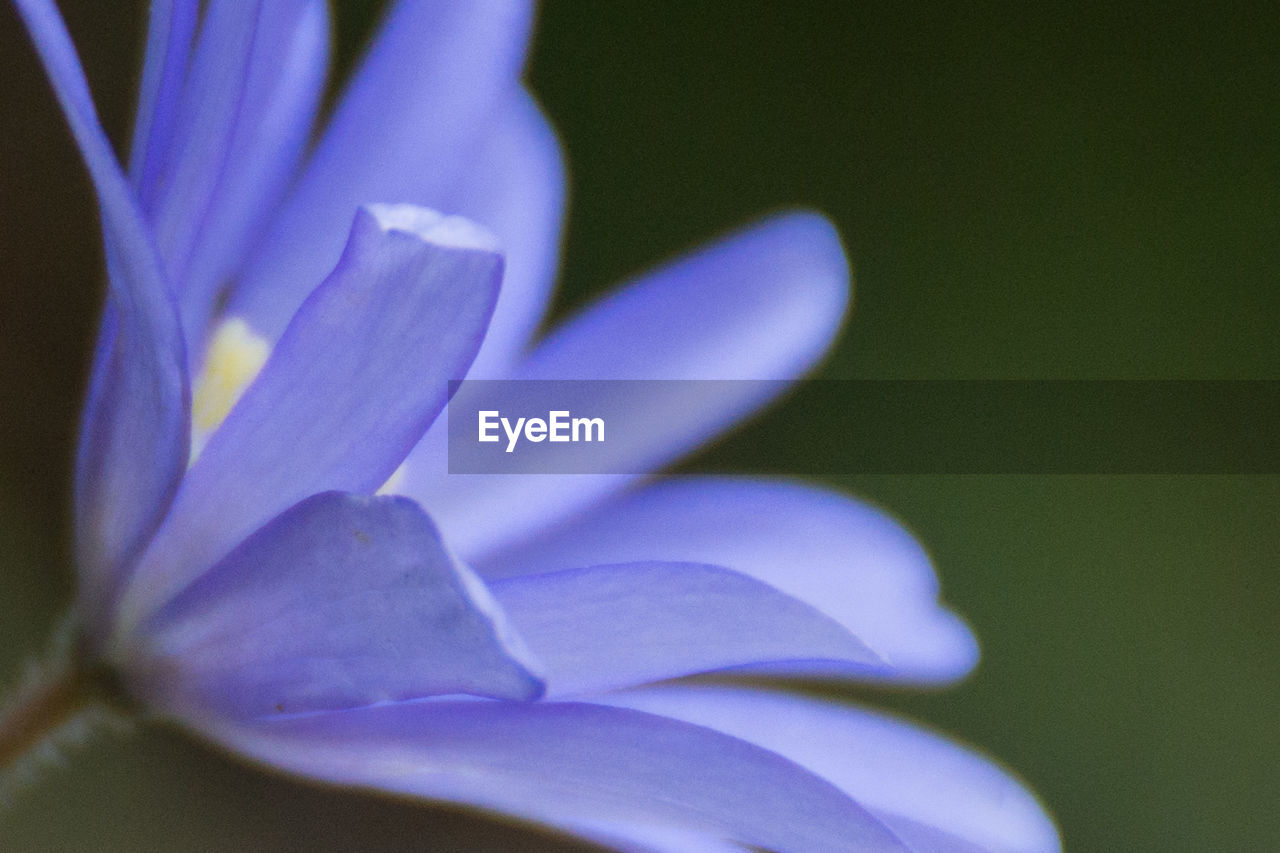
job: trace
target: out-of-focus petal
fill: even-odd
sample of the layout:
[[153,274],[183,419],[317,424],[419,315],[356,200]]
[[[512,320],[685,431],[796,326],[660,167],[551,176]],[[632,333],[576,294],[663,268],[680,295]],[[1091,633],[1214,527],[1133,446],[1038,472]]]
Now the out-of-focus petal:
[[414,203],[454,212],[445,202],[498,106],[516,86],[532,21],[532,4],[524,0],[474,0],[465,4],[443,0],[399,0],[390,12],[363,63],[344,94],[317,147],[240,280],[230,306],[233,313],[251,318],[255,327],[272,340],[280,334],[310,289],[337,261],[344,235],[358,205],[370,202]]
[[[511,375],[512,379],[706,379],[791,380],[810,368],[829,345],[844,315],[849,293],[849,272],[840,240],[830,223],[813,213],[778,215],[625,286],[554,331]],[[509,475],[461,475],[426,477],[412,483],[407,493],[423,502],[465,559],[477,561],[494,548],[518,540],[587,507],[637,479],[625,474],[555,475],[521,473]],[[611,471],[655,470],[703,443],[764,404],[784,387],[781,381],[717,383],[701,396],[686,386],[666,386],[674,398],[663,399],[656,385],[642,403],[622,395],[578,404],[593,416],[633,419],[637,411],[662,413],[645,433],[653,439],[613,461]]]
[[[172,280],[177,283],[186,334],[194,349],[203,342],[205,324],[215,295],[241,261],[247,243],[260,232],[295,169],[322,92],[328,53],[328,12],[324,0],[211,0],[205,12],[159,177],[142,200],[155,228],[158,247]],[[305,281],[308,289],[320,281],[326,269]],[[343,242],[338,234],[331,257],[335,260]],[[350,225],[351,209],[342,227]]]
[[186,74],[199,14],[199,0],[153,0],[150,6],[147,41],[138,107],[134,124],[129,166],[132,184],[139,197],[153,197],[162,158],[171,141],[178,100]]
[[907,850],[897,838],[852,799],[793,763],[753,745],[698,726],[633,711],[580,703],[438,702],[407,703],[210,729],[207,734],[236,750],[286,770],[329,781],[427,797],[513,814],[571,831],[585,826],[595,838],[609,826],[635,825],[710,836],[783,853]]
[[451,203],[445,208],[482,224],[498,237],[504,254],[505,268],[502,289],[485,340],[468,376],[480,378],[504,378],[511,366],[524,351],[548,307],[559,260],[566,196],[565,163],[554,131],[533,98],[525,90],[517,90],[499,116],[476,159],[462,170],[462,185],[450,193]]
[[356,707],[382,701],[461,693],[510,699],[534,699],[543,686],[523,663],[500,614],[481,581],[449,555],[429,519],[416,504],[405,498],[356,496],[331,492],[308,498],[271,521],[149,620],[136,646],[126,650],[139,693],[154,697],[154,706],[187,719],[216,711],[239,717]]
[[817,660],[860,673],[881,663],[855,636],[812,607],[750,577],[715,566],[673,562],[640,562],[572,569],[494,582],[492,592],[546,671],[549,696],[565,696],[629,686],[759,662]]
[[518,369],[515,379],[793,379],[807,370],[828,347],[843,318],[849,295],[849,270],[838,235],[828,221],[815,213],[797,212],[774,216],[619,288],[593,306],[551,333]]
[[[556,135],[532,97],[523,90],[516,91],[480,154],[464,169],[463,185],[452,194],[449,206],[494,232],[501,244],[505,260],[503,281],[497,304],[481,349],[467,376],[473,378],[503,378],[523,353],[548,307],[557,270],[565,203],[565,167]],[[422,490],[420,485],[444,474],[447,443],[447,418],[438,420],[405,462],[396,489],[409,495]]]
[[923,824],[900,817],[878,814],[881,819],[906,843],[914,853],[999,853],[991,848],[973,843],[936,827]]
[[581,821],[575,825],[574,834],[608,849],[622,853],[751,853],[749,848],[720,837],[689,830],[665,826],[659,827],[652,824],[625,824],[615,821],[607,825],[596,828]]
[[938,583],[927,554],[906,530],[881,511],[836,493],[796,483],[723,477],[679,477],[646,487],[609,503],[537,540],[506,551],[475,567],[487,579],[546,572],[568,567],[642,560],[682,560],[722,565],[750,575],[819,609],[855,634],[888,665],[867,675],[912,681],[951,680],[965,675],[978,661],[977,644],[962,620],[938,605]]
[[100,125],[76,53],[55,6],[43,0],[18,0],[17,6],[48,73],[91,176],[99,200],[109,274],[109,303],[78,452],[76,491],[78,562],[82,572],[81,592],[91,619],[95,619],[106,587],[123,562],[133,554],[160,520],[185,466],[189,436],[189,400],[182,330],[153,246],[130,189]]
[[184,480],[168,516],[133,577],[121,609],[124,627],[177,592],[263,523],[306,496],[322,491],[373,492],[386,481],[449,399],[449,382],[464,375],[480,344],[500,286],[501,262],[491,235],[468,221],[409,206],[371,206],[358,212],[348,246],[337,268],[304,304],[258,376],[208,442]]
[[1057,832],[1050,818],[1028,790],[993,762],[943,738],[899,720],[831,702],[739,688],[669,686],[613,694],[600,701],[680,719],[750,741],[790,759],[832,782],[897,830],[902,826],[902,838],[919,838],[925,850],[966,850],[975,848],[996,853],[1047,853],[1060,849]]

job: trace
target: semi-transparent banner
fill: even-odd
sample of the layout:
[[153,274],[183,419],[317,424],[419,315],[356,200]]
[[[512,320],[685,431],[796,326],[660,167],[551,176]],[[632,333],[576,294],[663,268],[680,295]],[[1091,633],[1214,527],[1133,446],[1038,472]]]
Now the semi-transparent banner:
[[778,381],[718,380],[468,380],[453,383],[454,396],[448,408],[448,467],[452,474],[638,474],[650,472],[721,436],[726,427],[778,398],[785,398],[785,419],[766,419],[752,433],[757,446],[745,448],[736,440],[735,458],[747,460],[751,469],[815,475],[853,474],[1280,474],[1280,381],[1141,381],[903,380],[809,381],[798,386]]

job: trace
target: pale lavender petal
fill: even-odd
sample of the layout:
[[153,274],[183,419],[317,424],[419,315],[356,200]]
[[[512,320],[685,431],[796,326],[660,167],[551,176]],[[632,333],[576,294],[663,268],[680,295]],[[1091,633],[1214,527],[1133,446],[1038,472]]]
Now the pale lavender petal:
[[130,154],[129,171],[133,187],[140,198],[153,198],[163,154],[170,144],[178,101],[185,78],[199,14],[199,0],[153,0],[150,7],[147,41],[138,108],[136,113]]
[[[247,243],[259,232],[294,171],[309,132],[323,86],[328,54],[328,11],[323,0],[212,0],[205,13],[153,200],[143,196],[165,265],[178,289],[187,338],[195,345],[203,341],[204,328],[214,297],[240,262]],[[313,288],[327,269],[306,281]],[[334,260],[342,244],[340,235],[334,245]]]
[[650,823],[623,823],[616,821],[596,827],[585,821],[574,823],[573,834],[613,851],[621,853],[751,853],[750,849],[734,842],[717,836],[686,829],[664,826],[656,826]]
[[859,674],[881,663],[855,636],[810,606],[745,575],[714,566],[691,563],[644,562],[573,569],[494,582],[492,592],[546,671],[549,696],[565,696],[600,691],[761,662],[780,661],[822,661],[825,665]]
[[271,521],[148,621],[134,647],[123,649],[135,691],[151,698],[151,707],[185,719],[215,712],[241,718],[363,706],[378,702],[458,693],[528,701],[541,694],[542,683],[519,658],[521,651],[481,581],[450,556],[429,519],[416,504],[405,498],[357,496],[330,492],[307,499]]
[[207,734],[239,752],[308,777],[449,801],[533,819],[572,832],[583,826],[596,838],[607,826],[651,826],[656,834],[703,835],[785,853],[907,850],[900,841],[854,801],[795,764],[751,744],[699,727],[653,715],[590,704],[426,701],[207,729]]
[[994,853],[1049,853],[1060,848],[1055,825],[1029,790],[991,760],[932,733],[894,718],[826,701],[740,688],[671,686],[642,689],[613,695],[601,700],[614,705],[669,716],[730,734],[785,756],[835,784],[890,825],[902,828],[903,835],[920,839],[924,850],[965,850],[976,848]]
[[449,382],[464,375],[480,344],[500,286],[501,262],[491,235],[466,220],[411,207],[372,207],[359,211],[347,249],[335,271],[304,304],[258,376],[211,438],[186,476],[169,515],[134,576],[123,609],[125,626],[181,589],[263,523],[306,496],[325,490],[372,492],[387,480],[449,399]]
[[548,307],[559,261],[566,197],[565,166],[557,137],[536,102],[525,90],[518,90],[503,110],[475,160],[464,168],[462,186],[451,192],[448,209],[482,224],[499,238],[506,263],[502,288],[486,338],[468,376],[478,378],[504,378],[515,361],[523,354]]
[[877,812],[877,817],[908,845],[914,853],[998,853],[991,848],[976,844],[938,828],[897,816]]
[[[794,213],[774,217],[623,287],[555,330],[512,374],[513,379],[722,379],[791,380],[813,366],[836,334],[848,301],[849,271],[838,236],[828,221],[814,214]],[[632,475],[553,475],[523,473],[507,475],[423,477],[408,492],[430,510],[449,540],[471,562],[497,547],[517,541],[593,504],[637,479]],[[655,470],[695,448],[764,404],[784,386],[778,381],[715,384],[703,396],[690,393],[689,386],[664,386],[681,399],[663,399],[655,385],[642,404],[615,397],[577,404],[594,416],[632,418],[639,412],[662,412],[645,435],[652,437],[644,446],[619,449],[610,471]]]
[[85,161],[99,198],[109,274],[109,304],[78,452],[76,493],[78,562],[82,572],[81,592],[93,620],[99,610],[112,577],[159,522],[185,466],[189,436],[189,399],[182,332],[153,246],[129,187],[99,123],[76,53],[55,6],[43,0],[17,0],[17,7],[32,36]]
[[953,680],[969,672],[978,660],[977,642],[961,620],[938,604],[938,582],[927,554],[903,527],[881,511],[837,493],[797,483],[739,478],[678,477],[640,489],[544,536],[475,565],[487,579],[531,574],[584,565],[645,560],[695,561],[725,566],[763,581],[829,615],[864,642],[888,665],[866,675],[912,681]]
[[[465,185],[457,192],[455,206],[466,216],[494,231],[502,246],[505,261],[503,281],[497,304],[481,349],[467,375],[472,378],[502,378],[522,355],[549,305],[558,262],[565,203],[565,170],[556,135],[530,95],[521,89],[512,99],[480,154],[465,170]],[[447,418],[442,417],[434,424],[406,462],[395,488],[413,495],[444,474],[447,436]]]
[[255,327],[270,338],[278,336],[311,288],[337,262],[346,230],[358,205],[370,202],[416,203],[453,212],[446,195],[462,180],[464,163],[482,138],[495,111],[517,84],[533,13],[528,0],[478,0],[462,3],[433,0],[401,0],[394,5],[363,64],[348,87],[302,175],[241,278],[231,304],[233,312],[251,318]]

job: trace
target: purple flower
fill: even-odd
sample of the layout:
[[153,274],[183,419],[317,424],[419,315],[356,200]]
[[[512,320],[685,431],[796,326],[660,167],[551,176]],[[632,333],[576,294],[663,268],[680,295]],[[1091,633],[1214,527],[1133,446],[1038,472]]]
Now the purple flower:
[[[556,139],[519,79],[532,11],[525,2],[397,2],[332,117],[308,146],[326,69],[327,9],[321,0],[153,1],[140,104],[126,178],[102,133],[72,45],[51,1],[17,0],[99,193],[110,287],[83,426],[76,481],[79,666],[106,666],[147,716],[177,723],[244,756],[308,777],[448,801],[519,816],[627,850],[1056,850],[1057,832],[1031,795],[982,756],[886,716],[764,688],[667,680],[714,671],[918,683],[950,682],[973,667],[977,649],[965,625],[938,605],[936,581],[924,552],[890,519],[849,499],[796,483],[694,477],[648,484],[623,476],[446,477],[438,421],[452,379],[796,378],[816,362],[836,332],[847,305],[848,270],[838,238],[823,218],[802,212],[774,217],[630,284],[534,341],[556,267],[565,182]],[[656,469],[766,401],[745,399],[677,412],[634,457]]]

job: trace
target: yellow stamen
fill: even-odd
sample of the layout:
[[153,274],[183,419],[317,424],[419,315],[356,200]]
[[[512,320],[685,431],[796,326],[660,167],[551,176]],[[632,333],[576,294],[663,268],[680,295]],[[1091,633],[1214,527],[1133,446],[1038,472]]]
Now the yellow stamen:
[[271,348],[267,340],[254,333],[242,319],[233,317],[222,321],[212,336],[203,368],[193,387],[192,418],[193,437],[192,446],[192,462],[198,455],[209,435],[222,423],[248,386],[260,372],[270,353]]

